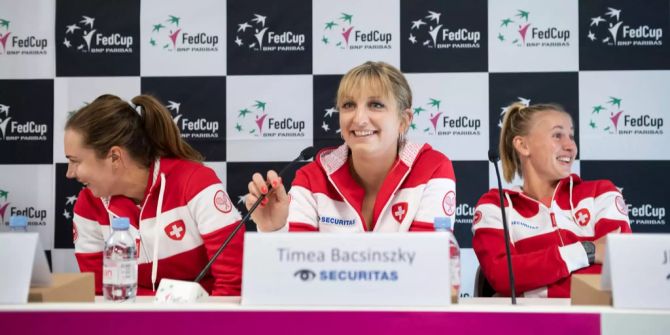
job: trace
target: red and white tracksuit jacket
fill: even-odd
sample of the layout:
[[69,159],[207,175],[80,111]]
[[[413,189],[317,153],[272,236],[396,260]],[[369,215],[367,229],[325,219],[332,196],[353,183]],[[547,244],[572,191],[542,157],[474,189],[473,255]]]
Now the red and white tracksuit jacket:
[[[434,217],[450,217],[454,223],[456,203],[455,188],[455,179],[451,161],[441,153],[432,149],[428,144],[422,145],[407,143],[403,147],[395,164],[389,172],[377,196],[373,211],[372,231],[379,232],[432,231]],[[364,196],[364,189],[357,184],[350,173],[348,161],[348,147],[343,145],[337,148],[324,149],[318,153],[315,160],[298,170],[289,193],[291,197],[289,208],[288,224],[279,231],[363,232],[367,230],[361,213]]]
[[[525,195],[519,190],[504,190],[507,221],[510,233],[511,250],[516,292],[527,297],[570,297],[570,281],[572,273],[601,273],[601,265],[596,264],[589,266],[587,254],[580,241],[593,241],[619,228],[624,233],[631,233],[626,205],[621,194],[611,182],[606,180],[590,181],[583,181],[575,174],[561,180],[556,187],[549,207]],[[509,285],[499,193],[497,189],[492,189],[481,197],[477,205],[473,220],[473,248],[478,258],[483,273],[497,293],[509,296],[511,291]]]
[[[152,287],[157,287],[162,278],[193,281],[239,220],[240,216],[227,195],[221,182],[213,170],[199,163],[179,159],[161,158],[150,167],[151,173],[141,207],[125,196],[113,196],[109,198],[97,198],[86,188],[80,192],[75,205],[73,222],[75,253],[81,272],[94,272],[97,295],[102,293],[102,267],[104,242],[110,235],[110,222],[113,217],[128,217],[131,223],[130,232],[136,239],[138,254],[138,295],[154,295]],[[200,283],[211,295],[239,295],[241,286],[241,271],[244,228],[235,237],[213,265],[209,274]]]

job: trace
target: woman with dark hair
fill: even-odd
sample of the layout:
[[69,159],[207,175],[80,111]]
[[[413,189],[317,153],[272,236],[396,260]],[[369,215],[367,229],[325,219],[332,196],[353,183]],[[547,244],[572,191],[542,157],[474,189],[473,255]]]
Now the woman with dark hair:
[[[562,107],[554,104],[543,104],[526,106],[517,102],[506,109],[500,136],[500,150],[504,179],[511,183],[516,174],[524,179],[521,188],[503,190],[506,216],[509,230],[516,291],[527,297],[570,297],[570,278],[573,273],[600,273],[603,259],[606,233],[631,233],[626,205],[621,194],[612,182],[607,180],[585,181],[570,171],[577,155],[572,118]],[[482,271],[496,292],[503,295],[509,295],[511,291],[508,278],[499,192],[493,189],[480,198],[473,219],[473,248],[479,260]]]
[[[75,252],[81,272],[94,272],[97,295],[102,293],[102,267],[104,242],[110,235],[110,223],[113,217],[128,217],[131,223],[130,232],[135,237],[138,251],[138,295],[152,295],[162,278],[193,280],[240,219],[240,215],[233,206],[221,182],[212,169],[201,164],[203,157],[181,138],[179,131],[165,107],[152,96],[140,95],[127,102],[113,95],[103,95],[72,115],[65,125],[64,149],[68,162],[67,177],[76,179],[85,185],[78,197],[74,209],[73,225]],[[240,295],[243,234],[237,234],[234,240],[214,264],[209,275],[199,283],[213,295]]]

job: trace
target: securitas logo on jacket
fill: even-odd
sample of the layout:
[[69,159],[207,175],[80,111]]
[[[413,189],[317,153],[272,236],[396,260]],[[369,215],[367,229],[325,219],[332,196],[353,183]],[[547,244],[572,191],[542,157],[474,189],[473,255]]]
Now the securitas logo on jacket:
[[356,224],[356,219],[345,219],[333,217],[324,216],[320,216],[319,218],[319,222],[324,224],[328,224],[346,226],[352,226]]

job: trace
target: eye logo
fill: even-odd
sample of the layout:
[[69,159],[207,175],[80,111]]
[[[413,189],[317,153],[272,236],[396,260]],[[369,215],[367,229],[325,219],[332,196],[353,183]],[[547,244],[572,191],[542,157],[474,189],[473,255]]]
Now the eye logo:
[[309,281],[313,280],[316,276],[316,274],[314,271],[307,269],[303,269],[299,270],[294,273],[294,277],[298,277],[301,281]]

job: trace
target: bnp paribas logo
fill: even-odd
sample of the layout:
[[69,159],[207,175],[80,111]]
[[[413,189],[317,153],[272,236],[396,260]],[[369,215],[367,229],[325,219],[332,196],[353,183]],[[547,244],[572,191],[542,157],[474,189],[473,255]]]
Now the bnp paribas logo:
[[471,48],[480,48],[481,32],[476,30],[470,30],[466,27],[456,26],[445,21],[440,12],[428,10],[426,15],[412,20],[408,39],[411,44],[431,49],[447,49],[452,48],[456,49]]
[[606,45],[619,47],[638,46],[662,46],[663,28],[659,27],[652,27],[641,22],[637,22],[633,25],[624,23],[622,19],[623,13],[621,9],[611,7],[607,7],[605,11],[596,16],[590,18],[589,27],[587,36],[591,43],[597,43]]
[[305,132],[306,122],[302,120],[278,116],[271,112],[270,105],[265,101],[260,99],[256,99],[251,103],[239,109],[237,119],[234,127],[234,131],[239,134],[244,134],[255,137],[266,137],[270,138],[275,137],[283,138],[288,137],[305,137]]
[[513,45],[519,47],[568,47],[570,44],[570,30],[563,27],[554,26],[531,20],[531,11],[523,9],[519,9],[514,13],[503,17],[499,19],[497,38],[499,44]]
[[0,103],[0,132],[2,141],[47,141],[48,126],[47,124],[43,124],[30,120],[31,121],[19,120],[13,120],[9,112],[11,107],[12,106]]
[[622,97],[609,96],[593,106],[590,113],[588,128],[594,131],[603,132],[608,134],[619,135],[662,135],[664,132],[664,118],[647,114],[635,114],[624,110]]
[[[499,114],[498,119],[498,125],[497,123],[498,128],[502,128],[502,123],[507,110],[509,106],[504,106],[500,107],[501,111]],[[523,97],[517,97],[518,100],[516,102],[520,103],[526,107],[530,105],[531,100]]]
[[165,107],[172,113],[173,121],[176,124],[180,131],[182,138],[189,139],[210,139],[219,138],[219,133],[220,125],[219,121],[213,120],[209,120],[203,117],[194,117],[184,116],[181,111],[181,102],[170,100],[168,100],[168,105]]
[[217,52],[219,44],[219,36],[215,34],[199,31],[191,31],[184,27],[181,17],[173,15],[167,15],[166,19],[153,24],[151,24],[151,33],[149,39],[149,45],[154,48],[159,48],[168,52]]
[[65,27],[65,36],[62,43],[66,48],[80,53],[103,54],[128,54],[133,52],[134,41],[133,36],[125,35],[117,32],[103,31],[98,29],[95,24],[95,18],[82,14],[81,19]]
[[0,46],[2,46],[2,51],[0,54],[11,55],[46,55],[48,43],[47,39],[43,37],[38,37],[31,33],[18,33],[15,31],[10,30],[11,21],[4,18],[0,18]]
[[8,200],[9,193],[7,190],[1,189],[0,190],[0,220],[2,220],[2,225],[6,224],[6,218],[7,210],[10,204]]
[[345,50],[376,49],[390,49],[393,37],[391,32],[383,31],[379,29],[372,28],[370,29],[362,27],[364,25],[359,22],[366,22],[366,20],[356,21],[354,14],[342,12],[340,14],[333,17],[322,23],[322,36],[320,41],[324,46]]
[[410,129],[411,132],[428,136],[463,136],[480,135],[481,119],[469,116],[459,113],[447,113],[445,109],[441,108],[442,100],[434,97],[429,97],[427,101],[412,108],[414,116]]
[[288,30],[286,31],[279,31],[271,26],[272,21],[265,15],[255,13],[247,20],[237,24],[236,35],[234,42],[238,48],[246,48],[254,51],[265,52],[282,52],[305,51],[305,46],[306,38],[305,34]]

